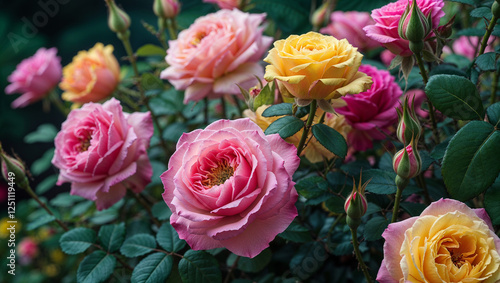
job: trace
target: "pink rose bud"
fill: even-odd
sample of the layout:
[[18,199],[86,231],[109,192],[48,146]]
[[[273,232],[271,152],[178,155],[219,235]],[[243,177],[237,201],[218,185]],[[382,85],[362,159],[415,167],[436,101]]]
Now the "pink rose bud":
[[443,25],[438,27],[436,30],[436,32],[440,37],[445,38],[449,38],[452,34],[452,29],[455,19],[455,14],[447,23]]
[[242,3],[240,2],[243,0],[203,0],[203,2],[208,3],[213,3],[217,5],[221,9],[227,9],[231,10],[235,8],[239,8]]
[[17,65],[16,69],[8,78],[8,80],[11,84],[6,87],[5,94],[22,93],[20,97],[13,101],[11,105],[12,108],[26,107],[26,106],[44,98],[60,81],[62,73],[61,58],[56,56],[57,52],[57,48],[44,49],[46,48],[40,48],[33,56],[23,60],[21,63]]
[[111,30],[116,33],[125,33],[129,29],[131,22],[130,17],[123,10],[116,6],[114,0],[106,0],[107,3],[109,8],[108,25]]
[[156,16],[163,19],[175,18],[179,13],[180,11],[180,4],[178,0],[155,0],[153,6],[153,10]]
[[352,193],[348,196],[344,205],[344,209],[347,215],[347,223],[351,229],[356,229],[361,222],[360,218],[366,213],[368,205],[365,195],[365,189],[368,183],[361,185],[361,176],[357,189],[354,181]]
[[26,170],[24,165],[22,161],[16,158],[10,156],[6,154],[3,150],[0,144],[0,163],[2,175],[6,182],[11,182],[15,180],[16,185],[23,188],[28,184],[28,180],[26,176]]
[[403,106],[403,110],[397,109],[399,116],[399,122],[397,130],[397,136],[400,141],[405,145],[406,145],[413,139],[417,141],[419,140],[421,132],[421,126],[416,114],[414,107],[415,103],[413,101],[411,105],[409,105],[408,98],[406,95]]
[[416,0],[413,1],[411,5],[408,3],[407,7],[400,20],[399,19],[398,32],[399,36],[403,39],[411,41],[409,45],[410,49],[413,53],[420,53],[423,49],[423,42],[425,38],[429,35],[432,30],[432,20],[430,12],[426,17],[416,3]]
[[420,173],[421,169],[422,163],[420,156],[416,148],[416,143],[412,139],[411,143],[404,148],[397,152],[393,159],[393,168],[397,175],[404,179],[410,179],[416,176]]

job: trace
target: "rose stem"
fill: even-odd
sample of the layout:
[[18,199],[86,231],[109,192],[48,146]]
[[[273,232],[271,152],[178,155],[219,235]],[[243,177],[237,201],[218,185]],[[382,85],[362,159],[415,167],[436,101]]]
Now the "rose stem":
[[397,186],[397,190],[395,198],[395,203],[393,209],[393,213],[391,223],[393,223],[397,221],[398,214],[399,210],[400,201],[401,201],[402,192],[409,182],[409,179],[405,179],[400,177],[401,176],[396,176],[395,182]]
[[69,113],[68,109],[66,107],[60,99],[56,91],[54,90],[52,90],[49,95],[49,98],[52,103],[57,107],[64,116],[67,116]]
[[359,244],[357,238],[357,229],[349,229],[351,230],[352,238],[353,245],[356,257],[363,273],[368,283],[373,283],[373,280],[370,275],[368,271],[367,267],[362,258],[359,248]]
[[224,98],[225,97],[221,97],[221,103],[222,113],[222,117],[223,119],[227,119],[226,108],[226,104]]
[[134,268],[133,268],[122,260],[117,254],[112,253],[108,253],[104,248],[97,244],[92,244],[92,246],[94,246],[96,248],[114,256],[123,267],[131,271],[133,271]]
[[495,13],[492,13],[492,18],[489,23],[488,27],[485,34],[484,35],[481,42],[481,45],[478,56],[484,54],[485,48],[487,47],[488,43],[487,43],[490,36],[495,26],[498,19],[495,15]]
[[171,41],[172,40],[176,40],[177,38],[177,34],[176,29],[177,31],[177,25],[175,19],[175,18],[171,19],[168,19],[167,22],[167,26],[169,33]]
[[230,277],[231,277],[233,271],[237,265],[238,262],[240,258],[240,256],[237,256],[235,260],[230,268],[226,277],[225,278],[224,283],[228,283],[230,281]]
[[165,27],[167,24],[167,23],[166,19],[162,18],[159,18],[159,31],[158,29],[157,37],[160,43],[165,50],[169,49],[168,48],[168,45],[166,41],[165,34]]
[[310,105],[310,112],[302,135],[299,144],[297,148],[297,154],[299,157],[302,151],[310,129],[315,116],[317,105],[317,101],[313,99]]

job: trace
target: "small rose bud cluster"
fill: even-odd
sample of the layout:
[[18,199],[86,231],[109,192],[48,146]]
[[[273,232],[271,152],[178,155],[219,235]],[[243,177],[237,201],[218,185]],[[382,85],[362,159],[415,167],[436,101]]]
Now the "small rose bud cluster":
[[108,25],[110,29],[114,32],[118,34],[123,34],[127,33],[130,26],[131,22],[130,18],[126,12],[118,7],[114,1],[115,0],[106,0],[109,10],[108,21]]
[[398,27],[398,33],[401,38],[410,41],[409,45],[410,49],[414,54],[418,54],[423,51],[424,47],[424,39],[429,35],[432,30],[432,24],[431,11],[426,17],[416,3],[416,0],[413,0],[411,4],[409,2],[405,11],[400,19]]
[[355,181],[353,185],[353,189],[350,195],[348,196],[344,205],[344,209],[347,215],[346,219],[348,226],[352,229],[357,229],[361,222],[361,217],[366,213],[368,205],[365,195],[365,189],[369,181],[362,185],[361,184],[361,175],[360,177],[360,181],[357,188],[355,183]]
[[241,93],[244,98],[247,105],[250,110],[255,112],[260,106],[273,104],[274,100],[274,96],[276,87],[273,81],[263,86],[259,79],[259,85],[253,87],[248,90],[244,89],[238,85]]

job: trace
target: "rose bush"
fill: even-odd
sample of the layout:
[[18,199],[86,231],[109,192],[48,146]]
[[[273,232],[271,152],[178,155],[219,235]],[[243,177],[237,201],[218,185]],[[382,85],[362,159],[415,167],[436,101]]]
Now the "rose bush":
[[187,29],[179,33],[178,39],[169,42],[170,47],[167,51],[166,61],[170,66],[161,73],[161,78],[168,80],[177,90],[185,90],[184,102],[198,101],[206,97],[212,99],[221,97],[226,94],[240,94],[237,84],[245,88],[249,88],[257,83],[256,76],[262,76],[264,69],[257,63],[261,58],[271,43],[272,38],[262,35],[263,28],[259,27],[265,19],[265,14],[250,14],[235,10],[229,10],[225,9],[199,18]]
[[97,102],[110,96],[116,87],[120,80],[120,68],[118,63],[113,54],[113,46],[109,45],[105,46],[101,43],[97,43],[94,47],[87,51],[81,51],[74,57],[72,62],[63,68],[63,79],[59,86],[64,92],[61,97],[67,101],[81,104],[89,102]]
[[211,124],[205,129],[183,134],[177,144],[176,151],[169,160],[168,170],[160,176],[166,190],[162,196],[172,212],[170,222],[177,231],[180,238],[185,240],[195,250],[225,247],[239,256],[254,257],[267,247],[277,234],[285,230],[298,213],[295,204],[298,196],[292,180],[292,175],[298,167],[300,159],[294,146],[283,141],[277,134],[265,136],[260,128],[248,119],[220,120]]
[[61,58],[55,55],[57,54],[57,48],[44,49],[46,48],[40,48],[33,56],[25,59],[17,65],[16,69],[8,78],[8,80],[11,84],[6,87],[5,94],[22,93],[21,96],[12,102],[12,108],[17,108],[24,107],[41,99],[47,95],[59,82],[61,78]]
[[385,239],[384,248],[384,258],[376,279],[381,283],[406,282],[498,282],[500,278],[500,255],[500,240],[494,231],[489,217],[484,209],[471,209],[463,203],[452,199],[443,199],[434,202],[417,217],[413,217],[399,222],[390,224],[383,234]]
[[151,180],[152,170],[146,151],[153,133],[153,127],[150,112],[129,114],[123,112],[119,101],[113,98],[103,104],[87,103],[80,109],[72,110],[55,139],[55,151],[52,162],[60,171],[57,184],[60,185],[65,182],[71,182],[71,194],[80,196],[95,201],[98,211],[109,207],[124,197],[127,189],[131,189],[135,193],[140,193]]

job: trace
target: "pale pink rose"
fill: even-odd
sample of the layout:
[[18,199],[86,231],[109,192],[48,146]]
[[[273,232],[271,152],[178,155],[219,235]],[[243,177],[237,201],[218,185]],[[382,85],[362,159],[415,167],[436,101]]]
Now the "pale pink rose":
[[392,52],[388,50],[385,50],[380,53],[380,58],[384,65],[389,66],[390,66],[392,61],[396,56]]
[[260,128],[249,119],[218,120],[204,129],[183,134],[177,144],[176,152],[170,158],[167,171],[161,175],[165,190],[162,196],[173,213],[169,220],[180,236],[195,250],[203,250],[223,247],[240,256],[254,257],[267,247],[277,234],[283,232],[297,215],[295,204],[298,197],[292,177],[300,162],[295,146],[286,142],[276,134],[266,136]]
[[258,82],[255,76],[263,77],[263,67],[258,63],[272,42],[272,37],[262,36],[263,28],[259,26],[265,18],[265,14],[250,14],[235,10],[224,10],[198,18],[188,29],[181,31],[178,39],[169,42],[170,47],[167,51],[166,61],[170,66],[161,73],[161,79],[167,79],[177,90],[185,90],[184,104],[190,101],[198,101],[206,97],[211,98],[219,98],[226,94],[240,94],[237,84],[247,90]]
[[52,162],[60,171],[59,178],[57,184],[60,185],[65,182],[71,182],[71,194],[80,196],[96,202],[97,210],[106,209],[124,197],[127,188],[139,194],[150,181],[152,174],[152,169],[146,151],[153,133],[153,127],[150,113],[124,113],[118,100],[113,98],[103,104],[91,103],[84,104],[82,108],[71,111],[55,139],[55,152]]
[[[452,45],[453,51],[446,45],[443,49],[443,53],[451,54],[452,53],[458,54],[468,58],[468,59],[473,60],[475,57],[479,48],[477,50],[478,43],[480,47],[479,38],[473,36],[469,37],[465,36],[461,36],[454,40]],[[495,51],[492,45],[498,37],[493,36],[489,38],[488,44],[485,50],[485,53]]]
[[57,48],[44,49],[46,48],[40,48],[33,56],[25,59],[19,64],[17,65],[16,69],[8,78],[8,80],[11,84],[6,87],[5,94],[22,93],[21,96],[12,102],[11,107],[14,108],[24,107],[41,99],[47,95],[60,81],[62,74],[61,58],[55,55],[57,54]]
[[396,108],[399,106],[399,101],[402,94],[402,90],[396,82],[394,77],[386,70],[381,70],[369,65],[361,65],[359,71],[366,74],[372,78],[373,84],[369,90],[355,95],[348,95],[342,98],[346,101],[347,106],[335,109],[338,113],[343,115],[352,128],[347,137],[348,144],[358,151],[363,151],[373,147],[372,140],[381,140],[385,138],[384,132],[389,135],[394,130],[393,126],[398,120]]
[[229,9],[238,8],[240,4],[241,0],[203,0],[203,2],[208,3],[212,3],[217,4],[220,9]]
[[420,216],[411,218],[390,224],[382,235],[385,239],[384,248],[384,257],[377,276],[377,281],[381,283],[418,282],[499,282],[500,278],[500,239],[494,232],[490,218],[484,209],[472,209],[463,203],[452,199],[442,199],[434,202],[422,212]]
[[[392,52],[393,54],[402,56],[404,57],[413,55],[409,48],[409,41],[400,38],[398,32],[398,27],[399,21],[407,6],[410,2],[407,0],[398,0],[400,1],[390,3],[378,9],[372,11],[371,15],[375,22],[375,24],[364,27],[367,36],[379,42]],[[443,0],[416,0],[417,4],[425,16],[431,14],[433,28],[437,28],[441,17],[445,14],[443,10],[444,2]],[[427,38],[433,37],[432,31]]]
[[379,42],[367,37],[363,29],[364,27],[375,23],[368,12],[348,11],[350,12],[335,11],[330,15],[331,20],[328,25],[320,30],[321,33],[332,35],[338,39],[346,38],[348,42],[355,47],[358,47],[361,52],[365,52],[381,46]]

